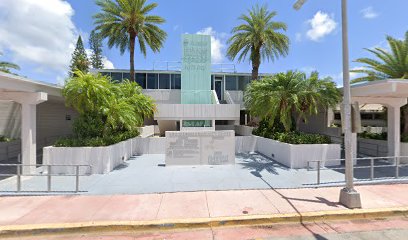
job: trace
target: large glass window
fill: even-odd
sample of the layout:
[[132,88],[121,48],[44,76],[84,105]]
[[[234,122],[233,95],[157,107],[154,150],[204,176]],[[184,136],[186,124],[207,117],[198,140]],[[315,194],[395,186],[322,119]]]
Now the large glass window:
[[138,84],[144,89],[146,89],[146,74],[144,73],[136,73],[135,75],[135,79]]
[[246,87],[249,83],[251,78],[250,76],[239,76],[238,79],[238,89],[242,91],[244,91]]
[[111,75],[112,80],[115,81],[121,82],[122,80],[122,72],[112,72]]
[[225,89],[228,90],[237,90],[237,77],[235,76],[226,76],[225,80],[226,84]]
[[181,89],[181,74],[172,74],[171,77],[171,88],[174,89]]
[[170,74],[159,74],[159,88],[162,89],[170,89]]
[[123,81],[125,79],[130,80],[130,74],[131,73],[125,72],[123,74]]
[[107,76],[110,77],[111,73],[109,72],[101,72],[99,73],[103,76]]
[[147,76],[147,89],[158,89],[158,74],[148,73]]

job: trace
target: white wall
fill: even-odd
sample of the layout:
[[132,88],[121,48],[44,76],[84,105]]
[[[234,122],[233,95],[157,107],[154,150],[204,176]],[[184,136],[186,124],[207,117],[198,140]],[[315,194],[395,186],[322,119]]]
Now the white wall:
[[143,93],[151,97],[155,100],[157,104],[180,104],[181,102],[181,90],[175,89],[145,89],[144,88]]

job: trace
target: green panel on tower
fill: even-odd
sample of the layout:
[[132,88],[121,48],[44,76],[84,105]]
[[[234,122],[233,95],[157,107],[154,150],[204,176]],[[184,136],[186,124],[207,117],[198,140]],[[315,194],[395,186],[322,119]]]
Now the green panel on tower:
[[211,90],[211,37],[208,35],[198,35],[186,34],[182,36],[182,59],[181,82],[181,104],[211,104],[212,95]]

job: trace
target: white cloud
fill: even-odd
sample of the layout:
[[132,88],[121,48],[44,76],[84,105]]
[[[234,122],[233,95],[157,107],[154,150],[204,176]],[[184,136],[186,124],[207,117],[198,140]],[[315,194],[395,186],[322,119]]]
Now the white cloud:
[[372,6],[368,6],[370,7],[365,8],[360,11],[363,17],[367,19],[372,19],[378,17],[379,15],[374,9]]
[[104,56],[102,59],[104,67],[104,69],[115,69],[114,65],[108,58]]
[[310,29],[308,30],[306,34],[309,39],[313,41],[319,41],[324,37],[330,34],[336,29],[337,25],[338,24],[334,21],[334,17],[328,14],[321,11],[318,11],[314,16],[313,18],[307,21],[310,26]]
[[211,27],[207,27],[197,32],[197,34],[208,35],[212,36],[211,37],[211,50],[212,62],[215,63],[221,63],[224,59],[224,50],[226,46],[225,43],[225,39],[227,35],[224,33],[218,33]]
[[[113,62],[110,61],[106,56],[102,56],[102,60],[104,67],[103,65],[103,69],[113,69],[115,68]],[[89,60],[91,59],[92,51],[91,49],[85,49],[87,56]]]
[[[336,74],[334,74],[328,75],[333,78],[333,82],[334,81],[340,86],[344,85],[343,84],[343,72]],[[357,78],[364,76],[366,74],[360,73],[350,72],[350,81],[351,81]],[[362,66],[360,67],[354,67],[350,68],[350,70],[354,70],[365,69],[367,68]]]
[[0,49],[7,49],[11,54],[16,63],[23,62],[34,64],[37,70],[63,72],[67,69],[77,36],[77,31],[71,19],[74,14],[74,11],[68,2],[61,0],[43,0],[39,1],[33,0],[0,0]]

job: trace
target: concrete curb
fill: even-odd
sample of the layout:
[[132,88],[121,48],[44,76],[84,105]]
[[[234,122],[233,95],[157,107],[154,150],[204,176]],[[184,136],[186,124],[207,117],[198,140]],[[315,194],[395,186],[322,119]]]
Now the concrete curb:
[[395,208],[367,209],[328,211],[297,213],[262,215],[249,215],[229,217],[202,218],[184,219],[172,219],[145,221],[108,221],[68,223],[44,224],[18,225],[0,226],[0,237],[9,237],[27,235],[39,235],[69,233],[123,231],[138,231],[161,230],[214,227],[264,224],[281,223],[314,222],[329,220],[344,220],[374,218],[380,218],[396,216],[408,216],[408,207],[397,207]]

